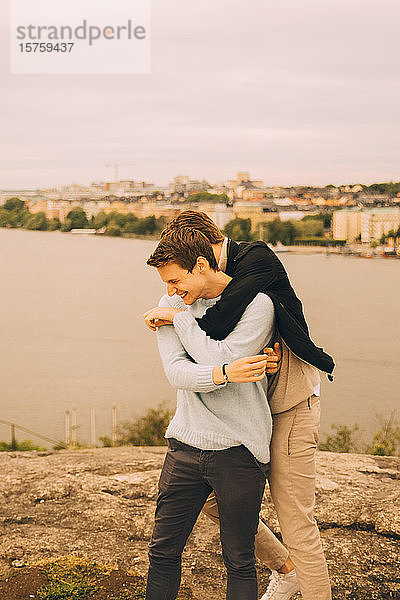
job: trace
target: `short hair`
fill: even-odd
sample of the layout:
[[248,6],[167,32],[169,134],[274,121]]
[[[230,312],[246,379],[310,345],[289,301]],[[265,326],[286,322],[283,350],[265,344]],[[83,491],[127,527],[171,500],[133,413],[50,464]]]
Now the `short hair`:
[[218,272],[218,266],[212,246],[207,237],[199,230],[186,227],[182,227],[163,236],[156,248],[147,261],[148,265],[158,268],[172,262],[191,272],[195,266],[198,258],[203,257],[207,260],[211,269]]
[[222,233],[214,222],[206,213],[192,210],[187,210],[182,212],[169,222],[161,234],[161,238],[169,234],[182,228],[183,227],[198,230],[204,235],[205,235],[211,244],[216,244],[221,242],[225,239]]

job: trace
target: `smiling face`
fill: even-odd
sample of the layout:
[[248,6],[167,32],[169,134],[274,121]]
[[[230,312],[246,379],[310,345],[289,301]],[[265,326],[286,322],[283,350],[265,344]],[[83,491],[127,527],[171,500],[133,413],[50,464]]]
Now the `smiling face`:
[[183,268],[176,263],[172,262],[157,268],[159,274],[161,278],[167,285],[167,292],[169,296],[176,294],[181,297],[185,304],[189,305],[193,304],[196,300],[204,296],[207,281],[202,263],[205,259],[200,259],[191,272]]

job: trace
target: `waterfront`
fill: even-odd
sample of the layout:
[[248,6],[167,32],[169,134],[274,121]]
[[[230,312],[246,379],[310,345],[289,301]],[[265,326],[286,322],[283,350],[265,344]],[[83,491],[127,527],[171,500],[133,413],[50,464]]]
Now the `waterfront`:
[[[97,437],[111,434],[111,405],[116,404],[119,421],[139,415],[165,399],[172,407],[175,394],[162,373],[154,336],[143,324],[141,313],[157,303],[162,287],[154,270],[145,266],[145,260],[155,245],[153,241],[75,235],[57,232],[41,232],[0,228],[1,319],[0,358],[2,387],[0,417],[52,437],[63,438],[64,411],[76,405],[78,413],[78,439],[89,441],[89,417],[92,406],[96,409]],[[331,423],[351,424],[357,422],[370,433],[375,429],[374,415],[399,407],[398,377],[400,362],[400,293],[399,261],[382,259],[366,260],[349,256],[286,253],[280,255],[305,306],[306,315],[315,341],[336,357],[337,364],[335,384],[331,384],[323,377],[323,402],[322,431],[328,432]],[[9,429],[0,424],[0,440],[9,438]]]

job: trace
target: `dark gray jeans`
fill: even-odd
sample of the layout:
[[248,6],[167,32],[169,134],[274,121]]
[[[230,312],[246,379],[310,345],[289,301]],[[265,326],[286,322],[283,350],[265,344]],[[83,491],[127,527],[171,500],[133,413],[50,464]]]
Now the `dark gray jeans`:
[[167,452],[160,477],[154,528],[149,548],[150,564],[147,583],[146,600],[175,600],[179,590],[181,575],[181,556],[188,537],[209,494],[213,489],[217,500],[220,517],[220,533],[224,563],[227,569],[227,600],[257,600],[258,593],[254,551],[254,540],[258,525],[259,513],[269,464],[260,463],[244,445],[217,451],[205,451],[187,445],[174,439],[169,439]]

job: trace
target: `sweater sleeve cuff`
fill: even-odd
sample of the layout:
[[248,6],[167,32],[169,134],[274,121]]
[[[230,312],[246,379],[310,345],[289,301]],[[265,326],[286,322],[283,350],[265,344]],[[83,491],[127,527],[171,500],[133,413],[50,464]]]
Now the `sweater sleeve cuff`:
[[196,390],[200,393],[206,393],[214,391],[220,388],[225,386],[223,385],[218,385],[214,383],[213,378],[213,366],[199,366],[199,370],[197,378],[196,386]]

